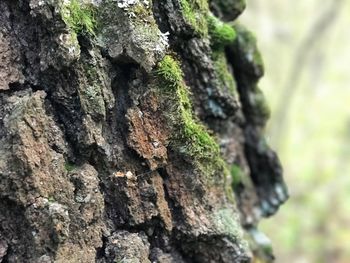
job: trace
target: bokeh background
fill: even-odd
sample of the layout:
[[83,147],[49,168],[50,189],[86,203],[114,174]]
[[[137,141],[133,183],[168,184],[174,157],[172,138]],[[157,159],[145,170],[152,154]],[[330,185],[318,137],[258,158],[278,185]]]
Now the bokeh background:
[[266,73],[260,84],[271,106],[272,116],[267,129],[269,143],[278,151],[285,170],[285,178],[289,187],[290,199],[280,210],[277,216],[262,222],[260,228],[270,236],[278,262],[306,263],[311,262],[324,263],[350,263],[350,1],[344,0],[247,0],[247,9],[241,18],[242,22],[256,34],[259,46],[264,58]]

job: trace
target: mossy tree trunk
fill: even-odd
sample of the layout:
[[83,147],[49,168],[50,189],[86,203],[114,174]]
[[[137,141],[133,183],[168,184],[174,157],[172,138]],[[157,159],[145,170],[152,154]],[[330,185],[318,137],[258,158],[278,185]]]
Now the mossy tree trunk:
[[235,20],[245,7],[243,0],[147,0],[1,0],[0,8],[0,262],[230,262],[271,261],[273,257],[267,238],[256,229],[261,216],[271,216],[286,199],[287,195],[278,158],[265,142],[263,132],[269,112],[257,83],[264,71],[254,36]]

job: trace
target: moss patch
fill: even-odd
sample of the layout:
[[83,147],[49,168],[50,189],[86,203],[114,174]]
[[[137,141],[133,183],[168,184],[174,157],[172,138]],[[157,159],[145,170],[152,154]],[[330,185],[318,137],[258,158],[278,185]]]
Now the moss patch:
[[178,61],[177,61],[168,55],[158,64],[156,71],[157,78],[161,91],[165,98],[171,106],[168,113],[168,120],[174,131],[175,131],[170,145],[176,150],[194,159],[200,169],[208,175],[212,175],[217,172],[227,174],[226,162],[221,158],[219,146],[213,137],[206,128],[193,113],[191,100],[190,99],[190,93],[183,80],[183,74]]
[[237,88],[236,83],[231,72],[229,70],[227,61],[226,56],[224,51],[213,51],[212,58],[214,65],[214,69],[217,75],[219,83],[219,87],[222,89],[227,88],[232,95],[235,95],[237,92]]
[[172,57],[168,55],[163,58],[163,60],[159,62],[157,67],[156,72],[163,84],[168,88],[175,88],[181,86],[183,81],[183,73],[177,61],[172,58]]
[[190,102],[189,95],[188,91],[186,87],[182,86],[177,89],[177,97],[179,100],[179,107],[180,115],[182,123],[183,132],[179,134],[179,139],[185,141],[187,144],[187,150],[191,156],[203,158],[213,158],[219,154],[219,146],[203,125],[199,123],[197,119],[193,115],[192,110],[192,106]]
[[232,187],[235,188],[242,180],[242,178],[244,175],[242,170],[238,165],[234,164],[231,166],[230,175],[231,173],[232,183]]
[[78,0],[70,0],[69,2],[63,5],[62,10],[62,17],[65,23],[77,34],[82,34],[95,35],[96,26],[95,13],[95,8],[91,5],[86,4],[82,3]]
[[261,90],[257,87],[256,87],[254,91],[249,93],[249,101],[250,103],[253,107],[254,111],[253,113],[255,118],[259,119],[263,123],[267,121],[270,117],[271,113],[270,108],[266,100],[264,95]]
[[227,16],[226,19],[233,20],[240,14],[242,13],[246,6],[246,0],[211,0],[214,1],[216,5],[221,11],[224,16]]
[[234,28],[230,24],[226,23],[223,22],[211,14],[210,13],[207,17],[208,25],[208,30],[212,47],[214,48],[212,49],[219,49],[230,44],[235,40],[236,36],[236,32]]
[[225,53],[225,47],[231,44],[233,44],[237,36],[235,30],[232,25],[223,22],[210,13],[207,17],[209,34],[212,51],[212,58],[215,72],[217,76],[219,88],[223,90],[227,89],[232,95],[236,95],[237,89],[235,81],[232,74],[229,69]]
[[[255,78],[258,78],[262,77],[264,73],[264,65],[262,57],[257,47],[257,41],[255,36],[252,32],[248,31],[245,27],[236,23],[234,27],[237,33],[237,37],[234,43],[237,50],[238,54],[241,54],[239,58],[242,69],[248,74]],[[251,81],[256,82],[256,79],[254,79]]]
[[219,153],[219,147],[213,138],[208,132],[205,127],[201,124],[199,122],[193,114],[189,91],[183,80],[183,73],[178,62],[170,56],[168,54],[158,65],[156,72],[163,86],[164,91],[173,97],[176,107],[175,106],[178,124],[180,124],[181,131],[177,135],[177,139],[183,142],[186,142],[186,151],[192,156],[212,157],[214,155]]
[[208,33],[208,28],[206,16],[209,10],[208,4],[207,0],[180,0],[180,4],[183,16],[185,20],[195,31],[196,32],[205,37]]

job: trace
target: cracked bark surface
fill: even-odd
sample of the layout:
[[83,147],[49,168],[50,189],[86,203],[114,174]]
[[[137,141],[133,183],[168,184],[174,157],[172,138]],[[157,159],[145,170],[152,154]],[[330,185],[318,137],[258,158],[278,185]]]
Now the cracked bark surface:
[[[263,132],[269,114],[262,94],[257,85],[259,79],[263,74],[263,67],[254,36],[236,21],[245,6],[244,1],[201,0],[127,1],[2,0],[0,4],[0,253],[0,262],[256,262],[270,262],[274,258],[267,238],[256,229],[260,218],[274,214],[288,196],[282,177],[282,169],[277,156],[265,142]],[[224,44],[214,37],[225,25],[230,27],[237,36]],[[215,17],[216,24],[210,30],[208,16]],[[170,72],[164,70],[164,65],[170,66]],[[220,21],[235,22],[227,25]]]

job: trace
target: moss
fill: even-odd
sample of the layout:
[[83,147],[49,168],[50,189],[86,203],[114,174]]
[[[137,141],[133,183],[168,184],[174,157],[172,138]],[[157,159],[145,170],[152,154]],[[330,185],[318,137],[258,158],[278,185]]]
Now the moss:
[[[129,12],[134,14],[135,18],[136,18],[141,21],[145,21],[149,22],[150,18],[153,18],[152,13],[152,9],[147,7],[141,3],[138,3],[131,8]],[[151,20],[153,20],[152,22],[155,20],[153,19]]]
[[257,42],[256,38],[253,33],[248,30],[243,26],[236,23],[234,27],[237,33],[237,37],[235,41],[235,44],[239,58],[242,70],[246,71],[250,75],[255,78],[259,78],[263,76],[264,72],[264,65],[262,57],[257,47]]
[[172,109],[169,109],[168,117],[170,124],[175,132],[171,143],[172,147],[184,154],[190,156],[193,160],[197,162],[199,168],[205,173],[209,175],[218,172],[225,174],[229,174],[226,170],[226,164],[220,155],[220,150],[219,146],[213,137],[206,128],[196,117],[193,113],[191,100],[190,99],[190,93],[183,80],[183,74],[178,61],[177,61],[167,54],[157,67],[156,72],[161,91],[162,91],[166,98],[166,100],[171,102]]
[[166,87],[175,88],[181,86],[183,81],[183,73],[180,67],[178,62],[171,57],[171,56],[168,55],[163,58],[163,60],[159,62],[156,71],[157,75],[161,78],[162,84],[165,84]]
[[181,126],[182,132],[177,135],[178,139],[186,142],[187,146],[186,151],[192,156],[211,156],[215,153],[219,153],[219,147],[213,138],[202,124],[200,124],[193,114],[189,91],[183,80],[183,73],[178,62],[170,56],[168,54],[158,65],[156,72],[159,77],[162,84],[165,85],[165,91],[175,96],[176,107],[176,111],[179,123]]
[[257,39],[254,33],[248,30],[243,26],[238,24],[239,25],[235,25],[235,26],[237,33],[237,39],[243,50],[242,54],[246,54],[248,60],[254,62],[254,64],[258,65],[262,67],[263,67],[263,60],[261,54],[258,49],[257,44]]
[[211,14],[210,13],[207,17],[208,25],[208,30],[212,47],[214,48],[212,49],[219,49],[230,44],[235,40],[236,36],[236,32],[234,28],[230,24],[226,23],[223,22]]
[[63,5],[62,10],[62,17],[65,23],[77,34],[82,34],[95,35],[96,24],[95,13],[95,8],[91,5],[86,4],[82,3],[78,0],[70,0],[68,3]]
[[234,163],[231,167],[230,174],[231,174],[232,182],[232,187],[235,188],[242,180],[243,174],[244,176],[243,172],[239,166],[235,164]]
[[183,16],[185,20],[195,31],[196,32],[205,37],[208,33],[208,29],[206,17],[207,14],[209,9],[207,0],[180,0],[180,3],[182,11]]
[[140,19],[145,19],[149,17],[152,13],[151,14],[150,9],[146,8],[143,4],[139,3],[138,3],[131,8],[131,12],[130,13],[132,12],[135,16],[136,17]]
[[215,1],[216,6],[218,7],[224,16],[227,16],[226,19],[233,20],[240,14],[242,13],[246,6],[246,1],[244,0],[213,0],[211,1]]
[[[154,28],[158,28],[157,24],[154,18],[152,10],[152,5],[150,4],[145,4],[140,1],[140,3],[137,3],[129,7],[126,11],[129,18],[132,23],[136,26],[141,26],[141,27],[146,29],[150,27]],[[147,30],[154,34],[154,30]]]
[[253,91],[255,92],[250,92],[249,96],[250,102],[254,109],[256,117],[260,118],[263,122],[266,122],[270,117],[271,113],[270,108],[266,100],[264,95],[260,89],[258,88],[257,88]]
[[179,139],[181,139],[187,143],[187,150],[191,156],[199,156],[205,158],[211,158],[219,154],[219,146],[203,125],[193,116],[192,107],[188,90],[184,85],[179,85],[176,91],[179,104],[179,109],[183,131],[179,135]]
[[212,48],[212,58],[215,72],[217,76],[219,88],[224,89],[228,89],[233,96],[237,93],[237,89],[235,81],[232,74],[229,70],[224,48],[229,45],[235,42],[236,36],[236,32],[234,28],[230,24],[222,22],[217,18],[211,14],[207,15],[208,22],[208,26],[211,46]]
[[228,68],[228,65],[226,57],[224,51],[213,51],[212,55],[212,59],[214,64],[214,69],[217,75],[219,83],[219,87],[222,89],[227,87],[233,96],[237,93],[237,86],[232,74]]

